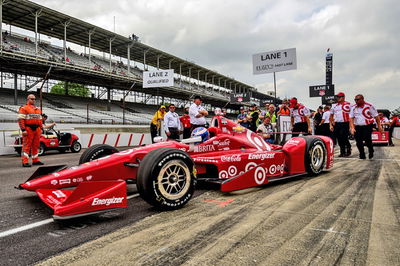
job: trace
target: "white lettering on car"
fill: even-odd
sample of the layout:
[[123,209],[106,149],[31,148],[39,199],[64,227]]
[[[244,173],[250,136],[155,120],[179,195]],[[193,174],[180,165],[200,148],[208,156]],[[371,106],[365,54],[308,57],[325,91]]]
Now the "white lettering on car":
[[206,152],[215,151],[215,147],[212,145],[205,145],[203,146],[194,146],[194,152]]
[[234,154],[236,155],[225,155],[221,156],[221,162],[240,162],[241,160],[241,156],[238,154]]
[[251,159],[255,160],[259,160],[272,159],[275,157],[275,153],[268,153],[252,154],[250,153],[248,157],[249,161]]
[[108,206],[112,204],[117,204],[122,203],[122,202],[124,199],[124,197],[112,197],[114,198],[109,198],[105,199],[95,198],[93,199],[92,206],[100,205],[104,205]]

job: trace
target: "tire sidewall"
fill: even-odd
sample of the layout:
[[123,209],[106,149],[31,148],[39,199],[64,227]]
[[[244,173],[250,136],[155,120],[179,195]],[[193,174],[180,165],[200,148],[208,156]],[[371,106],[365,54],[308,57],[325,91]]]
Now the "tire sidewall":
[[[148,158],[144,157],[142,164],[145,159],[150,160],[139,167],[137,185],[141,196],[149,203],[156,207],[166,210],[178,209],[187,203],[193,195],[196,183],[195,174],[193,170],[193,162],[189,155],[184,152],[177,149],[160,149],[147,154]],[[162,168],[172,160],[177,160],[183,162],[188,167],[190,176],[189,181],[189,187],[186,193],[180,198],[173,200],[167,198],[161,193],[157,184],[157,178]]]
[[46,150],[46,148],[44,144],[42,143],[40,143],[39,150],[38,151],[38,155],[41,156],[45,154]]
[[[306,161],[306,169],[308,173],[312,175],[316,175],[322,172],[326,163],[327,157],[327,151],[325,145],[325,144],[322,140],[318,138],[314,138],[311,142],[307,149],[305,163]],[[322,148],[323,152],[323,161],[319,168],[315,168],[315,167],[312,162],[312,152],[319,146]]]
[[[81,150],[81,145],[78,141],[74,141],[71,146],[70,150],[72,151],[70,152],[77,153]],[[79,145],[79,149],[75,149],[75,145]]]

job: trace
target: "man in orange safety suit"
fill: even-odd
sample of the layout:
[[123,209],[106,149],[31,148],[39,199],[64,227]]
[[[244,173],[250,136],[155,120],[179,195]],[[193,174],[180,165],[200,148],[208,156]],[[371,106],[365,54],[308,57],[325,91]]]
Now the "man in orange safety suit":
[[27,98],[27,104],[21,107],[20,108],[18,114],[18,123],[20,128],[22,132],[23,141],[23,145],[21,154],[23,167],[32,167],[29,163],[29,156],[31,153],[32,161],[32,165],[44,165],[40,162],[38,154],[40,143],[40,138],[42,131],[43,126],[41,112],[40,108],[36,107],[35,104],[36,96],[30,93]]

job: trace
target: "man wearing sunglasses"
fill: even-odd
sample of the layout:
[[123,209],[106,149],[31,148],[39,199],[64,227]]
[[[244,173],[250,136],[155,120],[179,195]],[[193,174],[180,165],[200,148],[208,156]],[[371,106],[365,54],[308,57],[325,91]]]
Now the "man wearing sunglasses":
[[335,96],[337,103],[332,105],[330,112],[330,131],[334,132],[334,137],[337,138],[340,149],[340,153],[339,157],[347,157],[351,155],[351,145],[348,138],[349,136],[349,124],[350,116],[349,118],[350,108],[350,103],[345,100],[345,95],[342,91]]
[[366,159],[364,148],[364,143],[368,147],[369,155],[369,159],[373,159],[374,151],[372,144],[372,132],[374,120],[375,120],[378,127],[379,132],[383,133],[383,131],[377,111],[374,106],[364,101],[363,95],[359,94],[355,96],[355,104],[351,106],[350,115],[350,130],[351,134],[355,137],[357,147],[359,151],[359,159]]
[[178,140],[180,135],[182,131],[182,127],[181,122],[179,118],[179,116],[175,111],[176,108],[174,104],[170,104],[169,107],[169,112],[166,113],[164,117],[164,128],[167,136],[169,140]]
[[22,132],[23,141],[23,145],[21,154],[23,167],[32,167],[29,163],[29,154],[32,158],[32,165],[44,165],[39,159],[38,152],[39,152],[40,138],[42,132],[43,124],[42,119],[41,112],[40,108],[36,107],[35,104],[36,99],[35,95],[31,94],[27,98],[27,104],[21,107],[20,108],[18,114],[18,123],[20,128]]

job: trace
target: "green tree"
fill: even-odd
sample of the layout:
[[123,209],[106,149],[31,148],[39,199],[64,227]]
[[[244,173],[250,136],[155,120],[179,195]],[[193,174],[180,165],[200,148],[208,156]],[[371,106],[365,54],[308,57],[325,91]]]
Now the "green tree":
[[68,88],[68,95],[75,96],[85,97],[89,97],[90,95],[90,89],[81,84],[77,83],[65,82],[59,82],[53,86],[50,91],[50,93],[64,95],[66,95],[66,88]]

